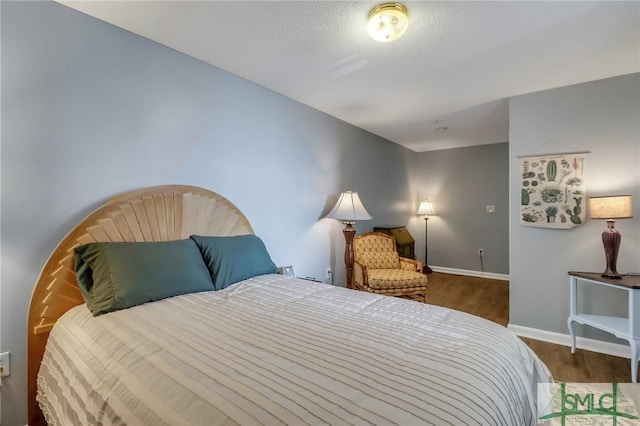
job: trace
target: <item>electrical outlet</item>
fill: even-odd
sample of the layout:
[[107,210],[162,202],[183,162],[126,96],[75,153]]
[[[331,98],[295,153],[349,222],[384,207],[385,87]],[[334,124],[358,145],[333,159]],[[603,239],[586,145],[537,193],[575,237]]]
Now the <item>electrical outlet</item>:
[[478,251],[478,256],[482,257],[483,255],[484,257],[484,250],[483,248],[479,248]]
[[330,279],[332,275],[332,271],[330,267],[327,267],[326,270],[326,279]]
[[5,377],[10,375],[10,352],[3,352],[5,353],[0,353],[0,377]]

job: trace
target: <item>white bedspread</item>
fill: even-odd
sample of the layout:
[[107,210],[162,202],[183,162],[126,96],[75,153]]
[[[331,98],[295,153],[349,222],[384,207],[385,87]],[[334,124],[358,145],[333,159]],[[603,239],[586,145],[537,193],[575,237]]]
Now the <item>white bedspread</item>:
[[268,274],[236,284],[224,290],[180,296],[93,318],[85,305],[75,307],[58,320],[50,335],[38,380],[38,400],[49,423],[56,425],[179,425],[253,424],[406,425],[536,425],[535,384],[553,381],[548,370],[526,345],[504,328],[487,320],[436,306]]

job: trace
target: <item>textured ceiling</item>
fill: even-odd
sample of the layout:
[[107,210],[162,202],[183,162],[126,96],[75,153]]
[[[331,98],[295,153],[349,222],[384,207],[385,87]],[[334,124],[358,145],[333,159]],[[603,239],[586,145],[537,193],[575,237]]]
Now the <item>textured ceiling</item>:
[[[376,43],[366,34],[366,17],[376,2],[322,1],[159,1],[59,1],[68,6],[202,60],[416,151],[423,151],[508,141],[508,97],[537,91],[640,71],[640,2],[590,2],[584,1],[442,2],[404,1],[409,13],[409,27],[403,38],[391,43]],[[448,127],[447,131],[435,131],[440,127]]]

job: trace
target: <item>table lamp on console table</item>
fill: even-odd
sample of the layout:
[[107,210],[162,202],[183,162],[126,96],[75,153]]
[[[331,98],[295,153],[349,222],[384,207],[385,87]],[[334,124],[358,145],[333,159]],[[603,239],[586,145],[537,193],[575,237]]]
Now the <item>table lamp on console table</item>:
[[614,228],[615,219],[632,218],[632,204],[630,195],[616,195],[614,196],[607,196],[589,197],[589,206],[592,219],[606,219],[607,223],[607,228],[602,234],[602,239],[604,247],[606,262],[606,268],[601,277],[613,279],[620,279],[621,275],[617,272],[616,264],[621,240],[621,234]]
[[352,288],[352,277],[354,258],[353,245],[353,241],[356,231],[352,225],[361,220],[371,220],[372,218],[363,205],[359,197],[357,192],[347,191],[341,194],[335,206],[326,217],[342,221],[346,225],[343,231],[346,241],[344,258],[346,269],[346,284],[347,288]]

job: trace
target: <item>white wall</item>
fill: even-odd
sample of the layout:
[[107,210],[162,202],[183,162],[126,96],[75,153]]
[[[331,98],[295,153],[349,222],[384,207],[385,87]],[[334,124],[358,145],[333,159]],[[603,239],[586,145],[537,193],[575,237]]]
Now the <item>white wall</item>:
[[369,231],[375,224],[406,223],[414,208],[410,203],[408,171],[413,152],[192,58],[52,2],[2,2],[2,125],[1,190],[2,196],[1,351],[12,351],[12,376],[2,383],[2,424],[8,426],[26,423],[26,318],[31,292],[42,266],[59,241],[82,218],[117,193],[152,185],[175,183],[202,186],[224,195],[245,213],[278,265],[293,265],[298,275],[324,278],[326,266],[334,268],[338,285],[344,283],[342,223],[323,218],[344,189],[357,190],[374,220],[358,224],[359,231]]
[[[587,219],[583,225],[569,230],[558,230],[519,226],[520,155],[576,151],[591,151],[587,166],[587,195],[632,194],[635,218],[617,221],[616,227],[623,236],[618,261],[618,272],[640,272],[640,73],[625,76],[515,97],[510,100],[510,278],[510,324],[567,334],[567,326],[569,290],[567,272],[571,270],[601,272],[606,268],[601,235],[606,226],[604,221]],[[624,293],[599,288],[585,293],[580,300],[583,309],[599,314],[626,315],[627,302]],[[578,333],[586,337],[617,341],[607,334],[581,326]]]

